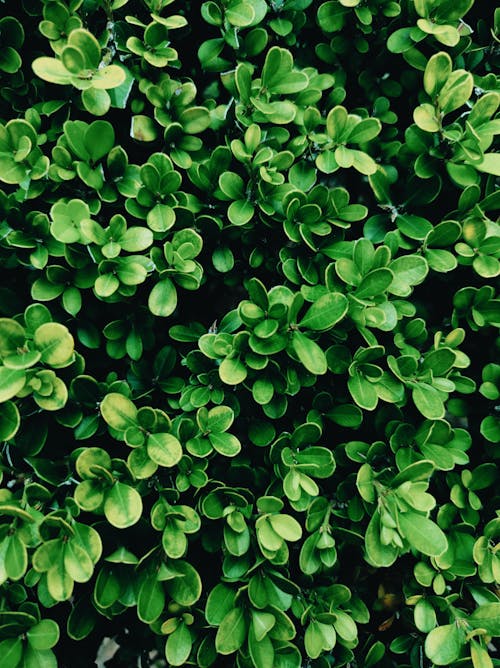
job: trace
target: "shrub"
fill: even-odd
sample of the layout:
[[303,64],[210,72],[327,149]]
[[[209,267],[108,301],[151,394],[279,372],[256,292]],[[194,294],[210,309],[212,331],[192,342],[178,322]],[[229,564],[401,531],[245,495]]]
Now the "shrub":
[[236,666],[240,668],[498,666],[500,556],[498,487],[500,367],[498,362],[500,311],[496,290],[500,264],[498,175],[500,11],[475,0],[187,0],[9,0],[2,2],[0,72],[0,262],[0,420],[2,488],[0,492],[0,653],[3,668],[105,665]]

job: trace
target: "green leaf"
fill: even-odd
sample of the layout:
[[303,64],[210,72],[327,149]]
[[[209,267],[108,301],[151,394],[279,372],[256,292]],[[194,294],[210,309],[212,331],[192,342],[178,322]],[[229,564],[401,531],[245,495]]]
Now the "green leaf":
[[434,35],[437,41],[447,46],[456,46],[460,40],[460,34],[457,28],[451,25],[439,24],[428,18],[422,18],[417,20],[417,25],[420,30],[425,33]]
[[94,467],[95,466],[106,469],[110,469],[112,465],[110,456],[104,449],[95,447],[90,447],[84,449],[77,458],[75,465],[78,475],[83,478],[93,478],[97,477]]
[[265,550],[276,552],[283,546],[283,539],[277,535],[270,525],[268,517],[260,517],[256,523],[257,536],[260,546]]
[[0,405],[0,441],[7,441],[14,437],[18,430],[21,422],[19,411],[16,404],[11,401],[6,401]]
[[237,2],[235,3],[231,3],[225,12],[225,15],[230,24],[239,28],[251,25],[255,17],[255,13],[252,5],[242,2]]
[[137,600],[137,614],[140,620],[149,624],[154,622],[162,613],[165,607],[166,601],[166,596],[162,582],[159,582],[154,575],[145,578],[140,587]]
[[219,367],[219,376],[223,382],[229,385],[237,385],[245,380],[247,376],[247,369],[239,357],[226,357],[221,363]]
[[311,658],[314,659],[318,658],[322,652],[331,650],[336,645],[336,633],[334,627],[329,624],[325,624],[315,620],[312,620],[309,624],[304,635],[304,643],[307,655]]
[[68,286],[64,291],[62,297],[62,301],[64,309],[72,316],[76,316],[82,308],[82,298],[81,293],[79,289],[73,286]]
[[427,249],[425,253],[425,258],[427,261],[430,268],[435,271],[445,273],[452,271],[457,267],[457,261],[455,256],[449,251],[442,249]]
[[116,272],[118,278],[122,284],[128,286],[137,285],[143,282],[147,276],[147,270],[142,263],[136,262],[130,256],[121,260]]
[[473,77],[471,73],[464,70],[457,70],[452,72],[437,96],[437,100],[443,114],[447,114],[460,108],[468,101],[472,93],[473,87]]
[[171,467],[177,464],[180,460],[182,456],[182,448],[178,439],[170,433],[154,433],[149,435],[147,442],[147,452],[150,458],[159,465],[165,467]]
[[421,460],[407,466],[394,477],[391,483],[391,487],[395,488],[408,481],[416,482],[419,481],[428,481],[435,469],[433,462],[426,460]]
[[321,297],[310,306],[302,319],[299,323],[300,326],[317,331],[325,331],[335,326],[346,314],[348,309],[349,303],[346,297],[341,293],[329,293]]
[[74,345],[74,339],[68,330],[64,325],[57,323],[46,323],[38,327],[34,335],[33,340],[36,347],[41,353],[41,361],[45,364],[57,368],[68,366],[73,359]]
[[22,390],[25,385],[26,379],[26,372],[21,369],[12,369],[4,366],[0,366],[0,402],[4,402],[13,398],[16,394]]
[[139,114],[132,116],[130,134],[133,139],[143,142],[151,142],[158,138],[159,132],[158,126],[153,119],[149,116]]
[[[6,46],[0,55],[0,69],[10,74],[13,74],[19,70],[22,64],[22,60],[20,56],[16,50],[10,46]],[[13,18],[11,17],[5,17],[8,18]]]
[[393,274],[391,270],[383,267],[373,270],[363,277],[361,282],[355,292],[356,297],[360,299],[365,299],[378,296],[384,293],[390,286],[393,280]]
[[326,119],[326,129],[328,134],[335,142],[340,144],[344,139],[347,126],[348,128],[348,113],[344,106],[337,105],[330,110]]
[[487,648],[483,645],[471,638],[470,643],[471,656],[473,668],[493,668],[494,665],[491,658]]
[[125,72],[120,66],[112,64],[98,69],[92,77],[92,87],[99,90],[112,89],[118,87],[124,83],[126,79]]
[[431,104],[425,103],[420,105],[414,110],[413,119],[418,127],[426,132],[438,132],[440,128],[440,124],[439,120],[436,116],[436,112],[434,108]]
[[500,603],[496,602],[481,605],[473,611],[473,612],[468,618],[469,623],[475,628],[485,629],[486,633],[494,637],[500,636]]
[[307,75],[305,73],[292,71],[293,63],[293,58],[291,53],[286,49],[274,46],[267,52],[262,74],[262,85],[269,91],[275,94],[289,94],[298,92],[306,88],[309,82]]
[[474,168],[480,171],[500,177],[500,154],[491,152],[492,153],[483,153],[483,159],[478,163],[474,163]]
[[[258,666],[260,668],[275,668],[274,655],[274,647],[272,641],[267,635],[259,639],[256,632],[256,626],[255,617],[253,617],[253,622],[249,629],[248,640],[248,649],[254,666]],[[256,613],[262,615],[267,613]]]
[[230,654],[238,650],[243,644],[246,638],[248,625],[243,608],[237,607],[230,610],[224,617],[218,629],[215,640],[215,644],[217,652],[224,655]]
[[54,58],[46,57],[38,57],[32,63],[32,68],[35,74],[42,79],[51,83],[62,85],[66,85],[71,83],[72,75],[64,66],[62,62]]
[[233,269],[235,262],[234,256],[232,252],[229,248],[225,247],[221,247],[215,249],[212,255],[212,260],[213,264],[217,271],[222,273],[226,273]]
[[432,605],[429,600],[425,598],[421,598],[416,604],[414,610],[414,619],[417,629],[422,632],[427,633],[436,627],[437,620],[436,618],[436,614]]
[[497,416],[491,415],[484,418],[481,422],[480,429],[481,435],[487,440],[492,443],[497,443],[500,438],[500,420]]
[[177,560],[175,564],[176,577],[166,582],[165,586],[168,592],[175,602],[182,606],[187,607],[194,605],[200,598],[202,591],[202,585],[200,576],[194,567],[188,562]]
[[206,603],[205,614],[208,623],[217,627],[234,606],[235,596],[235,591],[225,584],[223,583],[218,583],[212,590],[209,595]]
[[322,564],[319,554],[319,550],[317,550],[317,545],[319,538],[318,534],[317,533],[309,535],[302,545],[299,560],[300,569],[307,575],[312,575],[320,569]]
[[0,651],[2,658],[2,663],[4,668],[18,668],[23,655],[23,643],[21,637],[15,638],[7,638],[1,641],[0,642]]
[[369,562],[375,566],[380,567],[389,567],[395,562],[399,554],[399,549],[392,545],[383,545],[380,538],[380,513],[376,510],[373,514],[368,525],[365,536],[365,544],[366,552]]
[[103,116],[108,112],[111,105],[111,100],[108,91],[92,87],[82,91],[81,96],[83,105],[87,111],[95,116]]
[[300,539],[302,535],[302,529],[298,521],[289,515],[278,514],[268,516],[269,522],[274,531],[282,538],[287,541],[296,541]]
[[152,314],[159,317],[167,317],[175,311],[177,304],[177,292],[174,283],[168,278],[161,280],[155,285],[150,294],[148,300],[148,307]]
[[462,647],[465,641],[465,633],[459,628],[457,623],[439,626],[429,632],[426,638],[424,647],[426,656],[437,666],[448,666],[459,658]]
[[412,239],[419,240],[423,240],[434,229],[431,223],[425,218],[411,214],[401,214],[397,216],[396,221],[398,228],[402,233]]
[[239,175],[233,172],[223,172],[219,177],[219,186],[223,193],[229,198],[235,200],[242,199],[244,195],[244,181]]
[[51,650],[36,650],[28,644],[25,649],[23,656],[23,662],[22,664],[23,668],[57,668],[57,662],[56,657]]
[[26,337],[25,329],[15,320],[8,318],[0,318],[0,357],[3,358],[17,353],[18,348],[24,345]]
[[375,492],[373,471],[371,467],[368,463],[365,463],[359,468],[356,479],[356,486],[361,497],[368,503],[374,503],[376,499],[376,494]]
[[375,409],[378,403],[378,396],[374,384],[365,379],[363,375],[356,371],[354,375],[348,378],[347,385],[352,397],[358,406],[366,410],[370,411]]
[[424,88],[427,93],[433,100],[443,87],[447,81],[452,71],[452,61],[450,55],[444,52],[439,52],[431,57],[428,62],[424,74]]
[[28,642],[33,649],[40,650],[46,650],[51,648],[56,645],[59,639],[59,627],[57,623],[51,619],[43,619],[28,630],[27,635]]
[[119,242],[122,249],[128,252],[140,252],[150,247],[153,242],[153,233],[149,228],[134,226],[126,230],[125,234],[121,237]]
[[254,205],[247,200],[239,199],[230,204],[228,208],[228,217],[233,225],[242,226],[248,223],[253,218],[255,209]]
[[210,126],[211,118],[208,110],[204,107],[191,107],[182,111],[179,117],[179,121],[181,124],[185,133],[192,134],[197,134],[202,132]]
[[68,45],[79,49],[85,55],[85,67],[89,69],[96,69],[99,65],[101,54],[101,49],[97,40],[93,34],[82,28],[78,28],[71,31],[68,38]]
[[456,360],[456,354],[449,348],[439,348],[441,349],[434,350],[425,355],[422,365],[422,370],[431,370],[433,374],[433,377],[444,376],[453,366]]
[[91,633],[95,626],[97,621],[95,608],[84,598],[80,598],[75,604],[72,609],[67,620],[67,628],[68,636],[74,640],[80,640],[86,637]]
[[333,624],[338,636],[347,642],[352,643],[357,639],[357,627],[352,617],[342,610],[336,610],[335,613],[336,619]]
[[372,140],[380,133],[382,126],[380,120],[376,118],[368,118],[364,119],[356,125],[349,135],[348,140],[349,143],[356,143],[361,144]]
[[269,632],[275,625],[276,621],[276,617],[271,613],[252,610],[251,616],[252,620],[252,628],[255,635],[255,639],[260,642]]
[[8,576],[11,580],[18,580],[22,578],[27,570],[28,564],[27,549],[17,532],[6,538],[7,546],[4,557],[5,561],[5,569]]
[[173,208],[164,204],[156,204],[148,213],[146,218],[148,226],[150,227],[153,232],[164,232],[170,229],[175,223],[176,216]]
[[58,410],[64,407],[68,398],[68,391],[64,382],[56,376],[52,376],[53,372],[47,371],[41,371],[37,373],[37,378],[42,381],[42,387],[38,390],[33,390],[33,397],[36,403],[43,409],[49,411],[53,411]]
[[105,274],[98,277],[95,282],[95,290],[97,295],[104,298],[108,297],[114,294],[119,287],[120,283],[119,279],[113,274]]
[[432,386],[424,382],[420,382],[412,388],[412,397],[416,407],[425,418],[432,419],[440,419],[444,417],[445,413],[445,407],[440,392]]
[[435,7],[433,14],[438,22],[450,22],[459,20],[469,11],[474,3],[473,0],[446,0]]
[[187,625],[182,620],[173,633],[171,633],[167,639],[165,650],[165,654],[169,665],[176,666],[184,666],[190,655],[192,646],[192,639],[190,631]]
[[69,599],[73,592],[74,586],[74,582],[70,575],[65,571],[63,555],[63,551],[61,549],[57,555],[55,561],[47,571],[47,587],[50,594],[56,601],[64,601]]
[[214,449],[220,454],[224,456],[231,457],[235,456],[241,451],[241,443],[234,435],[226,433],[211,433],[209,436],[209,440]]
[[84,145],[91,159],[96,162],[108,154],[114,145],[115,139],[114,127],[107,121],[98,120],[91,123],[86,130],[84,138]]
[[399,257],[392,261],[389,267],[394,275],[393,280],[389,288],[389,292],[398,296],[406,297],[411,294],[413,286],[421,284],[425,279],[428,274],[428,265],[426,261],[423,257],[416,255],[407,255]]
[[103,608],[111,607],[118,599],[122,590],[122,583],[119,578],[118,573],[105,566],[100,571],[97,577],[94,588],[94,600],[96,604]]
[[133,488],[119,481],[114,483],[110,490],[106,495],[104,506],[104,512],[107,519],[112,525],[118,528],[126,528],[138,522],[142,514],[142,500],[140,494]]
[[414,548],[429,556],[438,556],[444,553],[448,547],[448,543],[445,535],[441,529],[431,520],[419,514],[410,512],[398,513],[398,521],[402,534]]
[[208,431],[218,433],[227,431],[234,421],[234,413],[232,409],[227,406],[218,406],[213,408],[208,412],[207,427]]
[[109,426],[119,431],[124,431],[128,428],[136,425],[137,417],[137,409],[131,400],[119,393],[112,392],[105,395],[100,405],[100,410],[104,419]]
[[322,375],[326,373],[327,369],[327,363],[325,354],[318,344],[313,341],[296,329],[292,335],[291,345],[294,351],[306,369],[316,375]]
[[338,3],[332,0],[322,3],[319,7],[317,13],[317,20],[322,30],[326,32],[333,32],[340,29],[343,24],[342,12],[341,14],[338,10]]
[[365,668],[370,668],[378,664],[383,658],[386,650],[386,646],[380,641],[376,641],[370,648],[366,655],[365,662]]
[[125,66],[120,63],[116,64],[124,73],[124,79],[122,83],[110,89],[108,94],[110,101],[112,107],[121,109],[125,109],[135,80],[131,72]]
[[316,158],[315,162],[318,169],[323,173],[330,174],[336,171],[339,167],[339,166],[335,158],[334,152],[327,150],[323,150]]
[[373,158],[365,152],[353,149],[350,149],[351,154],[352,158],[352,166],[358,171],[362,174],[368,176],[374,174],[378,168],[377,164]]
[[500,261],[496,258],[485,255],[481,255],[474,258],[473,263],[473,267],[476,272],[481,276],[485,278],[494,278],[500,274]]

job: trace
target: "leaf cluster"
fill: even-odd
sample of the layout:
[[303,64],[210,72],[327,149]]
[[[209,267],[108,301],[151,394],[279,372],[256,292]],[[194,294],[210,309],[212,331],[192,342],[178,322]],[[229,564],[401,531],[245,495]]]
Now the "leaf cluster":
[[[500,630],[499,403],[500,152],[499,11],[478,0],[186,0],[3,0],[0,26],[0,369],[0,658],[4,668],[107,665],[273,668],[497,666]],[[102,659],[109,637],[117,641],[113,656]]]

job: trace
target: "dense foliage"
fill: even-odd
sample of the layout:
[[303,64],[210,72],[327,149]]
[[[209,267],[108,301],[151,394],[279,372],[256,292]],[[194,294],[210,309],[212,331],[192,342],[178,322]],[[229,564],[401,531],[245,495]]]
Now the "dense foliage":
[[99,666],[237,666],[241,668],[500,667],[500,520],[498,487],[500,370],[498,359],[500,240],[498,223],[500,160],[494,140],[500,132],[500,12],[485,0],[110,0],[3,0],[0,6],[0,442],[0,661],[3,668],[89,667],[97,656]]

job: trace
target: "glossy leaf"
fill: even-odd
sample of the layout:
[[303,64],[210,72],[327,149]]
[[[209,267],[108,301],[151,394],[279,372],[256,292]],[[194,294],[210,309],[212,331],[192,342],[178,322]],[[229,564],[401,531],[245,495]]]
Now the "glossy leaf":
[[295,331],[292,336],[292,346],[299,359],[308,371],[314,374],[319,375],[325,374],[327,370],[327,364],[325,354],[318,344],[310,339],[301,332]]
[[104,504],[104,512],[110,524],[118,528],[123,529],[133,525],[138,521],[142,513],[142,500],[137,490],[121,482],[116,482],[106,496]]
[[156,463],[161,466],[167,467],[171,467],[178,463],[182,456],[182,448],[180,443],[176,437],[171,434],[165,433],[156,433],[150,435],[147,440],[147,452],[149,457]]
[[173,313],[177,305],[177,291],[172,281],[168,278],[160,281],[156,284],[150,294],[148,301],[148,305],[151,312],[154,315],[161,317],[167,317]]
[[429,519],[421,515],[414,513],[399,513],[398,520],[403,534],[411,545],[424,554],[431,556],[439,556],[447,549],[448,543],[445,535],[439,527]]
[[425,641],[425,651],[426,655],[435,665],[442,666],[446,666],[458,659],[463,644],[465,640],[465,636],[464,632],[460,630],[456,623],[436,627],[428,634]]
[[348,302],[346,297],[340,293],[330,293],[321,297],[310,306],[299,324],[303,327],[317,331],[323,331],[329,329],[338,323],[346,315],[348,308]]
[[217,631],[215,642],[217,651],[221,654],[226,655],[231,654],[240,648],[245,640],[247,632],[247,623],[243,609],[238,607],[234,607],[223,618]]
[[104,419],[110,427],[119,431],[124,431],[129,427],[136,425],[137,409],[130,399],[119,393],[110,393],[105,396],[100,405],[101,412]]

